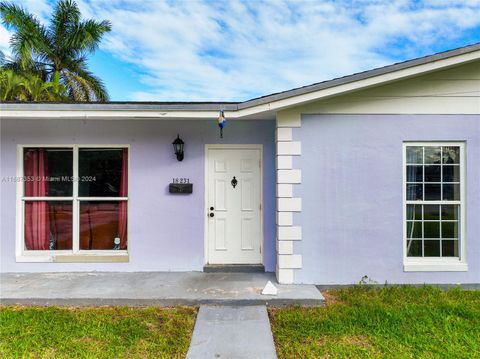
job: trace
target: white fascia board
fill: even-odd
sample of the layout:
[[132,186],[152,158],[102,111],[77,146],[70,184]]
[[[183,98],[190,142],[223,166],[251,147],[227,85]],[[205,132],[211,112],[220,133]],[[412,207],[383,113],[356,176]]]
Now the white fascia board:
[[8,110],[2,109],[0,117],[16,118],[57,119],[63,118],[92,120],[97,119],[115,120],[120,119],[143,119],[147,120],[170,119],[188,119],[192,118],[201,119],[217,119],[220,114],[216,111],[204,111],[200,110],[192,111],[169,111],[127,110],[129,111],[121,110]]

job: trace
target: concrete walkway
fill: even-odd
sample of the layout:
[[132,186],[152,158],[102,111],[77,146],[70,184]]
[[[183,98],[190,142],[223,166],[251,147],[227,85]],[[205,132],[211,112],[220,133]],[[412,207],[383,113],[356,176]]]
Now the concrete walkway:
[[0,273],[0,302],[4,304],[70,305],[153,305],[164,306],[214,304],[223,305],[322,305],[325,299],[314,285],[278,285],[278,296],[264,296],[260,293],[268,280],[277,283],[273,273],[214,273],[192,272],[138,272],[134,273],[124,272],[81,272],[77,273]]
[[265,306],[234,307],[230,306],[222,306],[218,307],[206,306],[201,306],[197,318],[190,347],[187,355],[187,359],[208,358],[276,358],[276,353],[268,316],[267,311]]

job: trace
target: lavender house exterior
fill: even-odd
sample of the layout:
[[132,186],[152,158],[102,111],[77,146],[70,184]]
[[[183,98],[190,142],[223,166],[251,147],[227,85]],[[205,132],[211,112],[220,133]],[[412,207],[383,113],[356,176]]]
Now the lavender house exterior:
[[[199,271],[222,268],[255,268],[276,273],[279,283],[348,284],[357,282],[364,276],[381,283],[480,283],[480,44],[470,46],[240,103],[106,103],[99,104],[0,103],[1,133],[1,229],[1,272],[134,271]],[[179,162],[171,144],[178,136],[184,141],[183,160]],[[217,119],[222,109],[228,121],[221,139]]]

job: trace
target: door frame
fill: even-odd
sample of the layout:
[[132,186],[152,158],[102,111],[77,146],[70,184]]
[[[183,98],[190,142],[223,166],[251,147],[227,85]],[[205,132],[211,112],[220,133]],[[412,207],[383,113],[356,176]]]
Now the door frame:
[[263,144],[205,144],[204,155],[205,159],[204,170],[204,224],[204,265],[207,265],[209,260],[209,242],[208,233],[209,219],[207,205],[208,207],[209,183],[209,150],[212,149],[233,150],[237,149],[250,150],[260,150],[260,208],[260,223],[261,239],[260,243],[261,259],[261,263],[263,266],[265,260],[264,245],[265,236],[264,235],[264,225],[263,220],[264,216],[263,185]]

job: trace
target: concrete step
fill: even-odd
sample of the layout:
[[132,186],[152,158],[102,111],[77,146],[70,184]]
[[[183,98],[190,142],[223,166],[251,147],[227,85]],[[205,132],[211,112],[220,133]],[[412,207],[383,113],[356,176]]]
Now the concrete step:
[[209,273],[253,273],[257,272],[260,273],[265,272],[265,268],[263,264],[251,265],[244,264],[226,265],[217,265],[209,264],[204,266],[204,272]]
[[[250,306],[251,305],[269,305],[273,306],[296,305],[318,306],[324,304],[324,299],[319,290],[313,285],[281,285],[277,283],[273,273],[213,273],[191,272],[78,272],[76,273],[0,273],[0,303],[5,304],[68,305],[115,305],[142,306],[147,305],[164,306],[187,305],[197,306],[205,304]],[[269,280],[278,287],[278,294],[274,296],[265,296],[260,293]]]

